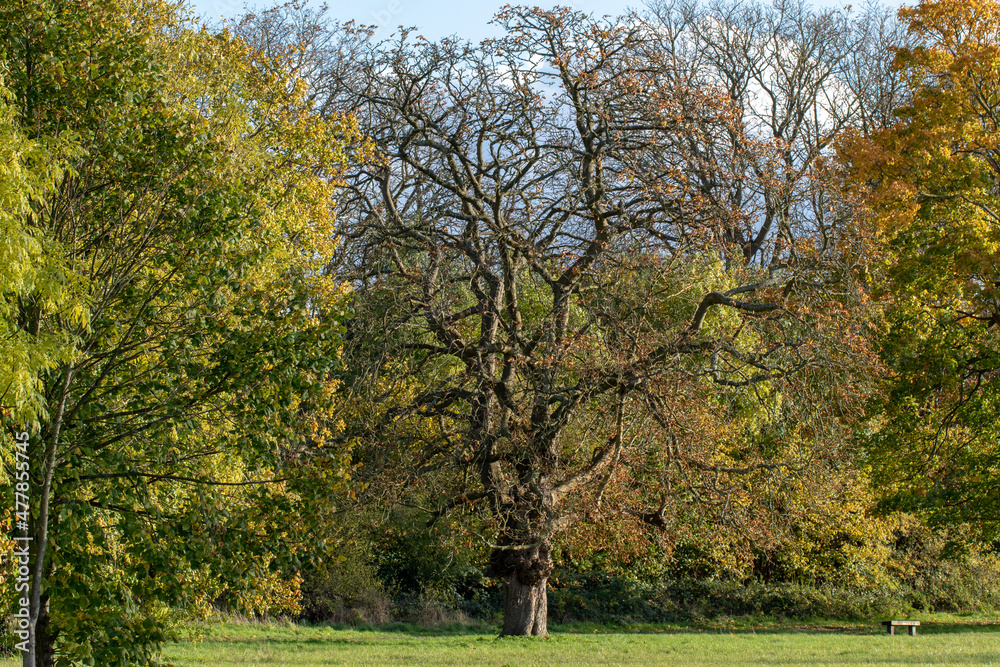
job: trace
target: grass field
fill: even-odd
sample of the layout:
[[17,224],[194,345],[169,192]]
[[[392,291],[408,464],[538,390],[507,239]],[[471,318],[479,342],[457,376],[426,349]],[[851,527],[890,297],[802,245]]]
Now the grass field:
[[[589,626],[557,627],[550,637],[543,639],[519,638],[497,639],[495,633],[460,630],[420,631],[409,628],[387,631],[298,626],[291,624],[210,624],[199,629],[199,640],[167,645],[164,657],[179,667],[198,665],[228,666],[409,665],[514,665],[783,665],[1000,665],[1000,623],[985,621],[925,621],[916,638],[903,634],[890,637],[875,625],[853,626],[840,624],[757,628],[691,627],[646,627],[607,632]],[[0,662],[5,667],[17,662]]]

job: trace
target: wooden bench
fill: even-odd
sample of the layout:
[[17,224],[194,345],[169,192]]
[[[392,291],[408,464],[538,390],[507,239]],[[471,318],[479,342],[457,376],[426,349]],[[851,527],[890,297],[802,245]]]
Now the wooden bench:
[[888,628],[887,629],[889,635],[895,635],[895,627],[907,627],[910,636],[916,636],[916,628],[920,625],[920,621],[896,620],[892,620],[881,623]]

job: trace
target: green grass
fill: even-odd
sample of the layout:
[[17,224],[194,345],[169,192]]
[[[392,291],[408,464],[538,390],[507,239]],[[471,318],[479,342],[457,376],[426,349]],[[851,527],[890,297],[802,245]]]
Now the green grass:
[[[179,667],[198,665],[228,666],[407,665],[574,665],[874,665],[1000,665],[1000,623],[994,620],[921,617],[923,623],[916,638],[903,634],[890,637],[877,625],[853,625],[835,622],[816,625],[778,625],[747,627],[735,622],[698,626],[625,626],[608,633],[600,626],[555,626],[549,638],[496,638],[496,632],[456,628],[432,631],[399,625],[390,631],[274,624],[235,623],[207,624],[196,629],[201,639],[166,645],[164,657]],[[18,663],[3,660],[2,667]]]
[[497,639],[495,631],[464,632],[459,628],[431,632],[398,625],[395,631],[280,625],[231,624],[205,626],[201,642],[170,645],[164,654],[178,666],[199,665],[286,665],[291,666],[340,665],[606,665],[610,664],[741,665],[1000,665],[1000,626],[983,619],[972,622],[951,618],[944,621],[920,618],[924,623],[916,637],[886,635],[879,625],[854,626],[835,622],[819,625],[773,625],[753,628],[736,621],[702,626],[661,626],[621,627],[610,633],[602,626],[556,626],[548,639],[515,638]]

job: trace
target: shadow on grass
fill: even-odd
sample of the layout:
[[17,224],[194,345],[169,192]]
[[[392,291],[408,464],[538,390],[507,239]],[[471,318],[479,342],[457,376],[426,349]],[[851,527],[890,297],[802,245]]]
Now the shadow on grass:
[[[426,627],[414,624],[397,622],[383,625],[322,624],[291,626],[246,625],[236,624],[230,634],[224,627],[215,626],[210,636],[201,638],[206,642],[261,642],[314,644],[319,643],[349,644],[390,642],[398,638],[469,636],[497,638],[501,629],[499,625],[454,623],[446,626]],[[776,635],[799,634],[869,636],[886,635],[886,630],[879,620],[849,624],[830,625],[822,622],[755,626],[744,624],[734,625],[709,622],[678,624],[595,624],[591,623],[555,624],[549,626],[551,636],[569,638],[576,636],[613,635],[709,635],[713,634],[754,635]],[[925,621],[918,629],[916,639],[923,635],[964,634],[1000,634],[1000,621],[948,622]],[[354,637],[309,636],[310,631],[324,631],[351,632]],[[305,633],[292,636],[285,633],[297,628]],[[907,638],[905,630],[897,630],[897,634]],[[245,636],[250,631],[254,636]]]
[[[754,625],[744,621],[733,623],[705,621],[700,623],[664,624],[641,623],[635,624],[578,624],[550,625],[550,631],[559,634],[714,634],[760,635],[809,634],[883,635],[888,634],[881,620],[834,623],[818,620],[813,622],[805,621]],[[923,621],[917,631],[917,636],[924,634],[1000,633],[1000,621]],[[897,628],[896,635],[907,635],[906,628]]]

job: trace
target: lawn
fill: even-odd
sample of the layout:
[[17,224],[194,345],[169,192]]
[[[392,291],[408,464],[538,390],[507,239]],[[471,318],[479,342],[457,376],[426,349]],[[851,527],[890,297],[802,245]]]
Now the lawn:
[[[1000,625],[989,622],[925,621],[916,638],[903,634],[891,637],[874,625],[854,626],[840,624],[757,628],[689,627],[647,627],[604,632],[591,627],[559,627],[546,639],[518,638],[497,639],[495,634],[464,631],[418,631],[408,628],[386,631],[300,626],[289,624],[212,624],[199,629],[201,640],[167,645],[164,656],[178,667],[198,665],[228,666],[407,665],[575,665],[845,665],[1000,665]],[[3,667],[18,663],[3,661]]]

